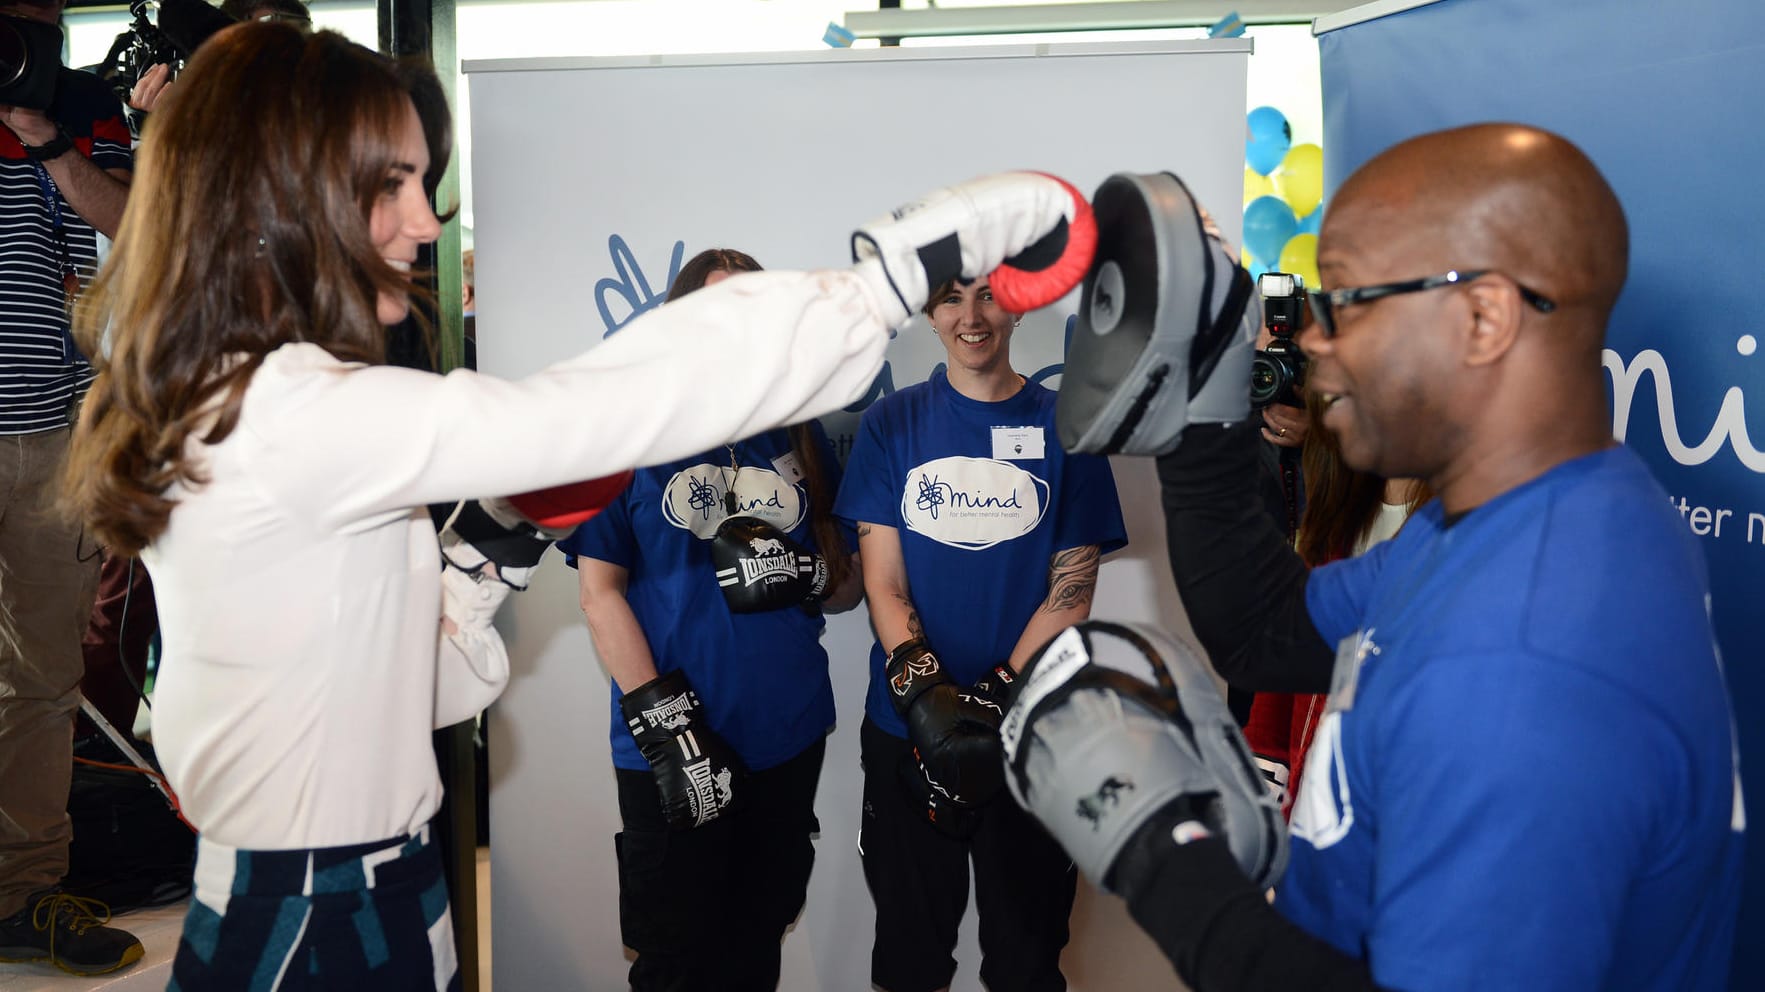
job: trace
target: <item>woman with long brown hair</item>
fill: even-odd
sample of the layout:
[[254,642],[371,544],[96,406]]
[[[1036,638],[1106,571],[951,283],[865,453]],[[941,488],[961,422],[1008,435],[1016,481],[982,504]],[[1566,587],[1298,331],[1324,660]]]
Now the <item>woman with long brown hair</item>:
[[[637,953],[628,977],[633,990],[693,989],[770,990],[778,984],[782,937],[804,903],[814,858],[815,796],[835,710],[821,614],[849,609],[862,599],[854,532],[829,514],[841,472],[820,424],[810,421],[757,434],[639,471],[613,505],[558,544],[578,570],[581,604],[600,659],[613,681],[610,738],[622,828],[616,839],[623,943]],[[743,251],[713,247],[685,263],[667,294],[671,303],[727,280],[741,282],[761,266]],[[764,567],[772,556],[749,556],[755,543],[810,561],[810,582],[783,581],[790,594],[754,599],[773,570]],[[699,771],[670,745],[689,731]],[[691,722],[665,731],[647,713]],[[739,574],[722,571],[733,551]],[[705,780],[714,785],[701,796],[694,790]]]
[[[427,826],[441,799],[429,731],[457,718],[439,704],[466,619],[443,613],[441,553],[424,505],[482,495],[520,493],[662,462],[850,404],[876,376],[890,329],[923,294],[889,231],[875,232],[884,253],[848,270],[747,275],[740,293],[711,289],[653,312],[590,351],[514,383],[459,370],[444,377],[383,365],[388,327],[409,313],[416,253],[441,230],[428,197],[450,149],[432,71],[399,65],[331,33],[256,22],[228,28],[205,44],[151,119],[116,248],[78,315],[78,333],[99,368],[72,444],[65,501],[117,554],[139,554],[154,576],[165,640],[154,711],[157,750],[188,817],[200,829],[196,886],[173,976],[182,990],[276,988],[286,976],[303,987],[397,989],[458,987],[444,885]],[[1007,226],[1047,234],[1059,218],[1038,204],[1010,202],[990,220],[953,198],[914,223],[961,234],[980,271],[1026,246]],[[1043,189],[1040,178],[1005,179],[1006,192]]]
[[[1311,567],[1358,555],[1395,535],[1411,514],[1433,497],[1426,483],[1412,479],[1388,479],[1352,469],[1343,462],[1336,437],[1321,424],[1324,405],[1315,394],[1307,393],[1299,431],[1288,427],[1275,438],[1276,424],[1294,422],[1265,417],[1264,437],[1278,443],[1298,434],[1305,499],[1295,543],[1301,558]],[[1289,812],[1297,795],[1309,746],[1324,711],[1324,695],[1256,692],[1248,721],[1243,730],[1264,773],[1281,791],[1283,812]]]

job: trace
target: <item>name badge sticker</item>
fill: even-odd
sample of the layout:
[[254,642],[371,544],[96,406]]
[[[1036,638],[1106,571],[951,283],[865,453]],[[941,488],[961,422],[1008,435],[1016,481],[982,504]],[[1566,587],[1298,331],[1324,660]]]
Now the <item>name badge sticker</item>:
[[1380,654],[1380,649],[1374,641],[1374,630],[1370,628],[1343,638],[1338,645],[1332,675],[1330,691],[1326,703],[1326,713],[1348,711],[1353,709],[1361,671],[1368,658]]
[[772,464],[775,470],[786,482],[794,485],[803,481],[805,476],[794,451],[787,451],[772,460]]
[[992,458],[1000,460],[1039,460],[1045,458],[1044,427],[992,427]]

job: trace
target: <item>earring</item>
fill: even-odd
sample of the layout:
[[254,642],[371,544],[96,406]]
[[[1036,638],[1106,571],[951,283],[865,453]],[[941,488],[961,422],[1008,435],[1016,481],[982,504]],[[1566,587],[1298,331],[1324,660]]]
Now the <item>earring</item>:
[[264,237],[260,236],[256,239],[256,247],[255,254],[260,257],[264,256],[267,251],[267,242]]
[[1021,324],[1022,318],[1020,317],[1015,319],[1013,323],[1014,328],[1022,325]]

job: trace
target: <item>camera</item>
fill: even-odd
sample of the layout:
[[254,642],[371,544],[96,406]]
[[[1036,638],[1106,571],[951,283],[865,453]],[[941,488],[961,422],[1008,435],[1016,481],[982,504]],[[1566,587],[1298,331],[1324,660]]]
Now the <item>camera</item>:
[[62,34],[55,25],[16,16],[0,15],[0,104],[45,111],[52,103],[61,62]]
[[156,64],[170,64],[173,78],[198,47],[216,32],[236,22],[233,18],[201,0],[130,0],[129,9],[133,19],[128,29],[117,37],[99,70],[99,75],[109,81],[113,89],[126,104],[133,88],[143,73]]
[[1302,277],[1290,273],[1270,272],[1259,277],[1258,287],[1264,303],[1265,325],[1274,338],[1268,347],[1255,353],[1251,371],[1251,403],[1253,410],[1279,404],[1299,407],[1304,405],[1302,393],[1307,359],[1293,338],[1300,328],[1306,305],[1306,293]]
[[[170,64],[174,71],[181,69],[181,59],[175,47],[149,16],[150,4],[145,0],[132,0],[129,7],[133,19],[128,29],[118,37],[112,52],[119,57],[113,84],[126,103],[128,94],[143,73],[154,65],[162,63]],[[116,46],[122,46],[119,53]]]

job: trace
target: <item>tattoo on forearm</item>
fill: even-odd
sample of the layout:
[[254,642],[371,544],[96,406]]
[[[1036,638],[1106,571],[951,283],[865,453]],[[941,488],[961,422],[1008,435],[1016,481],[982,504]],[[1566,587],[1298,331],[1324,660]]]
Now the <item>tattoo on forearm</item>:
[[1052,614],[1070,610],[1089,607],[1094,595],[1100,556],[1099,546],[1091,545],[1064,550],[1056,553],[1050,560],[1049,591],[1040,612]]
[[906,622],[910,637],[916,638],[923,636],[923,628],[916,610],[907,596],[897,593],[896,597],[907,610]]

